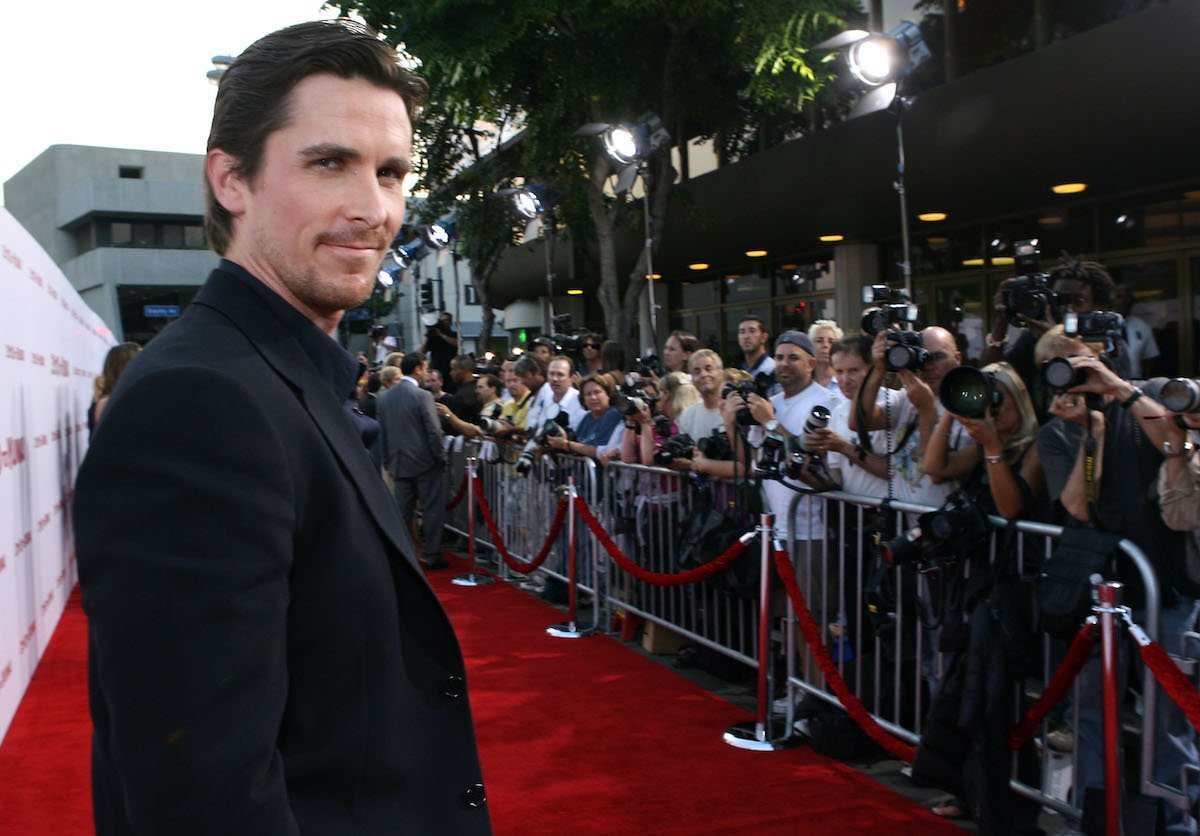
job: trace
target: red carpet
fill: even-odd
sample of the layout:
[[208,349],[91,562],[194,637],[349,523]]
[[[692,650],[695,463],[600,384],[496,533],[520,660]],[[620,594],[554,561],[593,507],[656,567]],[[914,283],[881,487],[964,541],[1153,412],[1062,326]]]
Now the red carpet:
[[[746,713],[609,638],[557,639],[546,635],[543,628],[562,619],[558,611],[502,583],[477,588],[451,586],[452,569],[431,576],[456,626],[465,651],[492,818],[497,834],[760,834],[955,833],[961,831],[850,768],[801,748],[771,753],[746,752],[724,745],[720,735],[729,724],[749,719]],[[0,751],[0,832],[30,836],[91,833],[84,617],[74,596]]]

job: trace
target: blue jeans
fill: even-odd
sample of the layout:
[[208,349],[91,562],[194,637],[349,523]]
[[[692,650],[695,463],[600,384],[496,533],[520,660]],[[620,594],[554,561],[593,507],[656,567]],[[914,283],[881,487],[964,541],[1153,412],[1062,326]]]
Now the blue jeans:
[[[1086,788],[1104,788],[1104,752],[1101,659],[1098,648],[1079,673],[1079,706],[1076,773],[1076,806],[1082,807]],[[1199,763],[1194,731],[1186,717],[1161,687],[1157,686],[1153,777],[1157,782],[1179,789],[1182,767]],[[1161,610],[1158,642],[1170,653],[1180,653],[1183,633],[1192,629],[1200,612],[1200,600],[1181,598],[1174,608]],[[1165,808],[1168,833],[1195,834],[1195,823],[1181,810],[1169,802]],[[1132,641],[1123,625],[1118,626],[1120,632],[1118,694],[1125,694]],[[1144,611],[1133,611],[1136,624],[1144,625]],[[1134,670],[1141,675],[1142,665],[1139,656]]]

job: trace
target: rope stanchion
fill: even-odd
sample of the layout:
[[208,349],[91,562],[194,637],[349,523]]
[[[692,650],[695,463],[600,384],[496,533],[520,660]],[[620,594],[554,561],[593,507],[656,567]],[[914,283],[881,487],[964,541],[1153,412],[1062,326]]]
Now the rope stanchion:
[[910,764],[916,757],[916,749],[891,735],[873,718],[859,699],[847,685],[838,671],[836,665],[820,637],[820,633],[800,591],[789,556],[783,551],[775,551],[776,569],[786,589],[806,639],[829,684],[847,712],[872,740],[895,757]]
[[754,536],[754,531],[749,531],[736,541],[723,553],[712,561],[694,569],[674,574],[653,572],[637,565],[623,553],[597,519],[585,501],[579,500],[577,506],[580,516],[596,538],[621,569],[638,579],[657,586],[676,586],[697,582],[708,579],[727,568],[745,552],[747,544]]
[[1095,623],[1086,623],[1074,638],[1066,656],[1041,694],[1025,713],[1020,722],[1009,731],[1007,741],[1009,749],[1015,751],[1021,748],[1029,739],[1048,713],[1063,697],[1088,658],[1095,643],[1097,629]]
[[464,472],[462,479],[454,497],[446,503],[446,510],[452,510],[458,506],[464,497],[466,490],[468,481],[466,472]]
[[1178,667],[1164,648],[1159,644],[1151,640],[1139,626],[1130,623],[1129,629],[1137,642],[1142,659],[1171,699],[1178,705],[1195,729],[1200,730],[1200,695],[1194,685]]
[[[469,563],[471,568],[467,574],[455,577],[451,582],[456,585],[472,587],[483,586],[491,583],[496,579],[489,573],[476,572],[475,507],[474,509],[475,492],[471,491],[467,496],[467,530]],[[476,473],[477,459],[473,456],[468,456],[466,464],[464,490],[468,481],[475,486],[479,484]]]
[[487,503],[482,483],[476,479],[474,483],[474,492],[478,500],[480,512],[492,538],[494,546],[505,562],[513,571],[523,574],[529,574],[538,568],[548,557],[566,516],[568,502],[565,497],[559,498],[556,510],[556,515],[546,540],[538,554],[528,563],[515,559],[508,551],[492,516],[490,508]]

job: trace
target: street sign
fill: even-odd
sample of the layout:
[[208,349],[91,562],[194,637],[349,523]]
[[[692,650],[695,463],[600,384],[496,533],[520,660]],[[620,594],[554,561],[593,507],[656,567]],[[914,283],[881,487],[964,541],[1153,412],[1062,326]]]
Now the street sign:
[[173,318],[180,316],[180,307],[177,305],[143,305],[143,315],[147,318]]

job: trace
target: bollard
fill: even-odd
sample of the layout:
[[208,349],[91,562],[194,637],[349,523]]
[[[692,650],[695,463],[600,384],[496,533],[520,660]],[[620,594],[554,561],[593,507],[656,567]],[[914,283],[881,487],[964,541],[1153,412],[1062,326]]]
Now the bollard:
[[575,506],[577,495],[575,476],[571,475],[568,480],[568,505],[567,512],[568,546],[567,558],[568,562],[568,621],[546,627],[546,632],[553,637],[564,638],[580,638],[590,634],[596,630],[596,624],[583,629],[578,626],[577,604],[575,546],[576,539]]
[[475,497],[474,490],[475,486],[477,458],[470,454],[466,460],[466,474],[467,478],[466,489],[467,510],[468,560],[471,568],[466,575],[457,576],[451,580],[452,584],[462,586],[482,586],[493,582],[494,578],[489,575],[476,572],[475,509]]
[[761,542],[761,566],[758,635],[757,701],[754,721],[734,724],[723,733],[724,742],[734,747],[754,751],[774,751],[794,745],[799,742],[785,718],[771,717],[769,713],[771,694],[769,670],[771,665],[770,642],[770,595],[773,549],[783,549],[773,538],[773,515],[763,512],[758,529]]
[[1119,611],[1119,598],[1122,584],[1118,582],[1105,582],[1096,574],[1091,578],[1095,586],[1096,602],[1095,610],[1098,614],[1101,637],[1105,770],[1105,828],[1107,836],[1118,836],[1122,832],[1121,809],[1122,785],[1120,759],[1120,700],[1118,692],[1117,647],[1118,640],[1116,615]]

